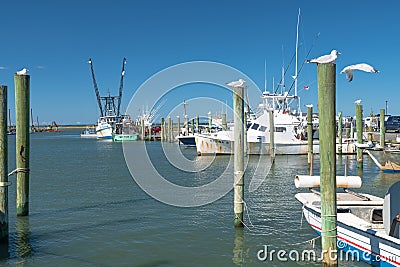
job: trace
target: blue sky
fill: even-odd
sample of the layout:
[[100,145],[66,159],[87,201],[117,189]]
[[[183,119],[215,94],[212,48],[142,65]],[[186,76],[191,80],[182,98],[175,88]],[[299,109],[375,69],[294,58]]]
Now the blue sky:
[[[148,79],[158,72],[177,64],[192,61],[211,61],[225,64],[239,70],[249,77],[262,90],[264,86],[264,61],[267,61],[267,87],[271,91],[273,77],[276,83],[280,80],[282,60],[286,66],[294,54],[297,17],[298,8],[301,8],[299,39],[299,68],[312,46],[308,59],[329,53],[333,49],[339,50],[342,54],[337,61],[337,111],[342,111],[346,115],[354,115],[354,100],[362,98],[365,116],[384,107],[387,99],[390,114],[400,114],[397,65],[400,58],[397,52],[400,33],[400,2],[390,0],[383,3],[368,1],[336,1],[332,3],[321,1],[160,1],[117,1],[85,0],[34,1],[22,0],[18,1],[3,1],[0,6],[2,11],[0,57],[0,84],[9,86],[9,108],[14,122],[14,89],[13,76],[16,71],[25,67],[31,71],[31,104],[35,120],[38,115],[40,122],[50,122],[54,120],[62,124],[95,123],[99,114],[87,59],[92,58],[101,95],[106,95],[108,88],[113,96],[118,94],[121,67],[123,56],[127,58],[122,107],[126,108],[135,91]],[[230,96],[205,84],[188,86],[168,96],[163,113],[175,109],[173,115],[183,113],[183,107],[177,105],[188,99],[188,114],[205,116],[210,110],[213,114],[222,110],[222,103],[190,102],[192,97],[206,97],[218,99],[222,102],[231,101]],[[316,65],[304,65],[299,77],[299,90],[306,84],[311,88],[307,91],[298,90],[303,104],[317,104],[317,88]],[[378,74],[356,72],[353,82],[349,83],[339,72],[344,66],[361,62],[369,63],[379,70]],[[259,90],[249,87],[250,103],[255,107],[259,101]],[[291,82],[289,77],[295,73],[293,63],[286,78],[288,87]],[[143,98],[141,110],[148,103]],[[314,38],[319,32],[319,36],[313,46]],[[241,77],[231,77],[235,80]],[[134,117],[138,114],[129,114]]]

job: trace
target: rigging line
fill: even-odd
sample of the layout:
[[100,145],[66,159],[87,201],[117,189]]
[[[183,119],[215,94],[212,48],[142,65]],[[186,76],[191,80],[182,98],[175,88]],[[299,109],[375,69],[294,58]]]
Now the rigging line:
[[[306,56],[307,59],[308,57],[316,43],[316,42],[320,35],[320,33],[318,33],[314,39],[313,43],[308,52]],[[297,74],[296,75],[296,80],[298,76],[301,72],[303,68],[305,63],[307,62],[305,61],[303,61],[302,65],[301,65],[299,70]],[[288,96],[290,92],[293,88],[295,81],[294,79],[288,91]],[[286,100],[287,96],[283,99]]]
[[[294,59],[296,54],[294,53],[289,63],[286,67],[286,68],[284,72],[284,76],[285,76]],[[278,90],[281,83],[282,83],[283,79],[281,78],[280,82],[278,83],[276,88],[274,92],[274,94],[276,94]]]

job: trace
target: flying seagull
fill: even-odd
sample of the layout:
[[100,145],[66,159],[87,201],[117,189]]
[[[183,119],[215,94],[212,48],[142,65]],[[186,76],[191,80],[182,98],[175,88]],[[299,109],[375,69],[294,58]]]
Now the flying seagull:
[[336,50],[332,50],[330,54],[328,55],[324,55],[314,59],[308,60],[305,62],[310,63],[318,63],[316,64],[325,63],[335,63],[335,61],[337,58],[338,54],[342,54]]
[[360,105],[362,101],[361,99],[357,99],[359,100],[355,100],[354,102],[356,105]]
[[239,81],[233,81],[229,83],[225,84],[231,87],[240,87],[244,85],[245,81],[242,79],[237,80]]
[[21,69],[23,70],[17,71],[17,73],[15,74],[20,75],[26,75],[28,72],[29,71],[25,68]]
[[371,66],[365,63],[362,63],[358,64],[350,65],[344,68],[343,69],[339,74],[346,73],[346,77],[350,83],[353,79],[353,71],[356,70],[361,70],[367,72],[375,73],[379,72],[378,70]]

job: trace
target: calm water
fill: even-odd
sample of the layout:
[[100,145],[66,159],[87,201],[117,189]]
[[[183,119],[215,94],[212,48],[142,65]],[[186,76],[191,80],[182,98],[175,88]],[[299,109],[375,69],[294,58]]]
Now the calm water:
[[[301,224],[301,204],[295,200],[294,195],[305,190],[295,188],[293,180],[296,174],[307,174],[307,156],[280,156],[262,184],[255,192],[249,193],[246,189],[245,198],[248,208],[245,221],[249,228],[235,230],[233,226],[233,192],[211,204],[194,208],[180,208],[167,205],[155,200],[142,191],[132,178],[125,163],[121,144],[97,140],[80,138],[78,130],[65,130],[60,133],[36,133],[31,135],[30,213],[29,217],[17,218],[15,211],[15,176],[11,178],[12,184],[9,189],[9,203],[10,241],[8,246],[2,245],[0,253],[2,265],[45,266],[284,266],[310,265],[321,266],[317,263],[275,262],[257,260],[257,252],[267,244],[271,249],[298,250],[311,249],[313,245],[304,242],[317,236],[305,221]],[[209,168],[200,174],[179,171],[168,163],[158,142],[152,142],[147,147],[150,155],[158,170],[174,183],[187,186],[196,186],[208,183],[224,170],[230,157],[217,157]],[[383,196],[390,185],[400,178],[397,174],[380,173],[370,159],[365,156],[362,190],[355,190]],[[9,137],[9,171],[15,168],[15,137]],[[189,159],[197,158],[195,149],[182,149],[182,153]],[[356,176],[355,159],[351,156],[348,161],[349,173]],[[361,263],[341,262],[340,266],[368,266]],[[250,175],[258,157],[250,159],[249,170]],[[345,157],[339,160],[339,172],[343,173]],[[314,166],[314,174],[318,173],[318,161]],[[321,248],[318,239],[314,247]],[[244,182],[248,184],[248,174]]]

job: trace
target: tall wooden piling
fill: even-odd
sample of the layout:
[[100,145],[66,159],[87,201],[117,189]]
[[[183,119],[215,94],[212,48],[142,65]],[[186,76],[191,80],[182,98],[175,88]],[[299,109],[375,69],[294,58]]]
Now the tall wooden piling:
[[274,139],[275,133],[274,116],[273,110],[269,110],[268,112],[269,116],[269,120],[270,136],[270,141],[269,146],[270,152],[271,162],[274,162],[275,158],[275,143]]
[[307,109],[307,132],[308,150],[308,165],[310,169],[311,167],[311,166],[313,158],[313,127],[312,118],[313,108],[312,106],[308,106]]
[[222,130],[225,131],[227,130],[227,125],[226,114],[224,113],[221,115],[222,119],[221,117],[222,121]]
[[166,121],[164,118],[162,126],[163,130],[164,129],[162,133],[163,134],[163,138],[164,142],[167,141],[167,134],[168,130],[167,128]]
[[233,98],[234,106],[234,227],[243,227],[244,194],[244,178],[243,180],[244,172],[244,125],[243,121],[244,115],[244,103],[243,99],[244,93],[244,87],[234,87],[234,94]]
[[326,64],[318,64],[318,96],[319,116],[320,144],[320,182],[322,233],[322,251],[325,252],[322,259],[324,266],[337,266],[337,258],[331,256],[337,256],[337,222],[336,187],[336,131],[334,121],[335,121],[336,87],[336,66],[333,62]]
[[340,112],[342,111],[338,112],[338,154],[341,155],[342,155],[342,139],[343,133],[342,126],[343,120],[342,116],[342,112]]
[[167,140],[168,142],[172,142],[172,137],[171,139],[172,133],[172,120],[170,115],[168,118],[168,124],[167,129],[168,127],[167,136]]
[[27,216],[29,213],[29,171],[30,149],[29,122],[30,100],[30,75],[19,75],[15,74],[14,77],[15,89],[16,123],[16,165],[17,169],[22,171],[17,172],[17,216]]
[[144,119],[141,119],[141,140],[145,141],[143,140],[145,140],[145,134],[146,136],[145,132],[145,128]]
[[212,117],[211,112],[208,113],[209,117],[208,115],[208,121],[209,133],[213,132],[212,131]]
[[380,146],[383,148],[385,145],[385,130],[386,132],[384,124],[385,118],[385,111],[384,109],[380,109]]
[[164,118],[161,118],[161,122],[160,126],[161,126],[160,136],[162,143],[164,140],[164,134],[165,130],[164,126],[165,120]]
[[199,115],[196,115],[196,129],[197,133],[200,133],[199,126]]
[[195,119],[192,119],[191,126],[191,130],[193,131],[191,131],[193,135],[195,132]]
[[0,228],[0,242],[8,241],[9,229],[8,206],[8,172],[7,174],[8,166],[8,154],[7,119],[7,86],[0,86],[0,165]]
[[[363,115],[362,105],[356,105],[356,126],[357,142],[358,144],[362,144],[363,140],[362,141],[363,133],[363,127],[362,123]],[[362,148],[358,148],[358,146],[356,150],[357,152],[357,167],[359,168],[363,168],[363,155]]]

